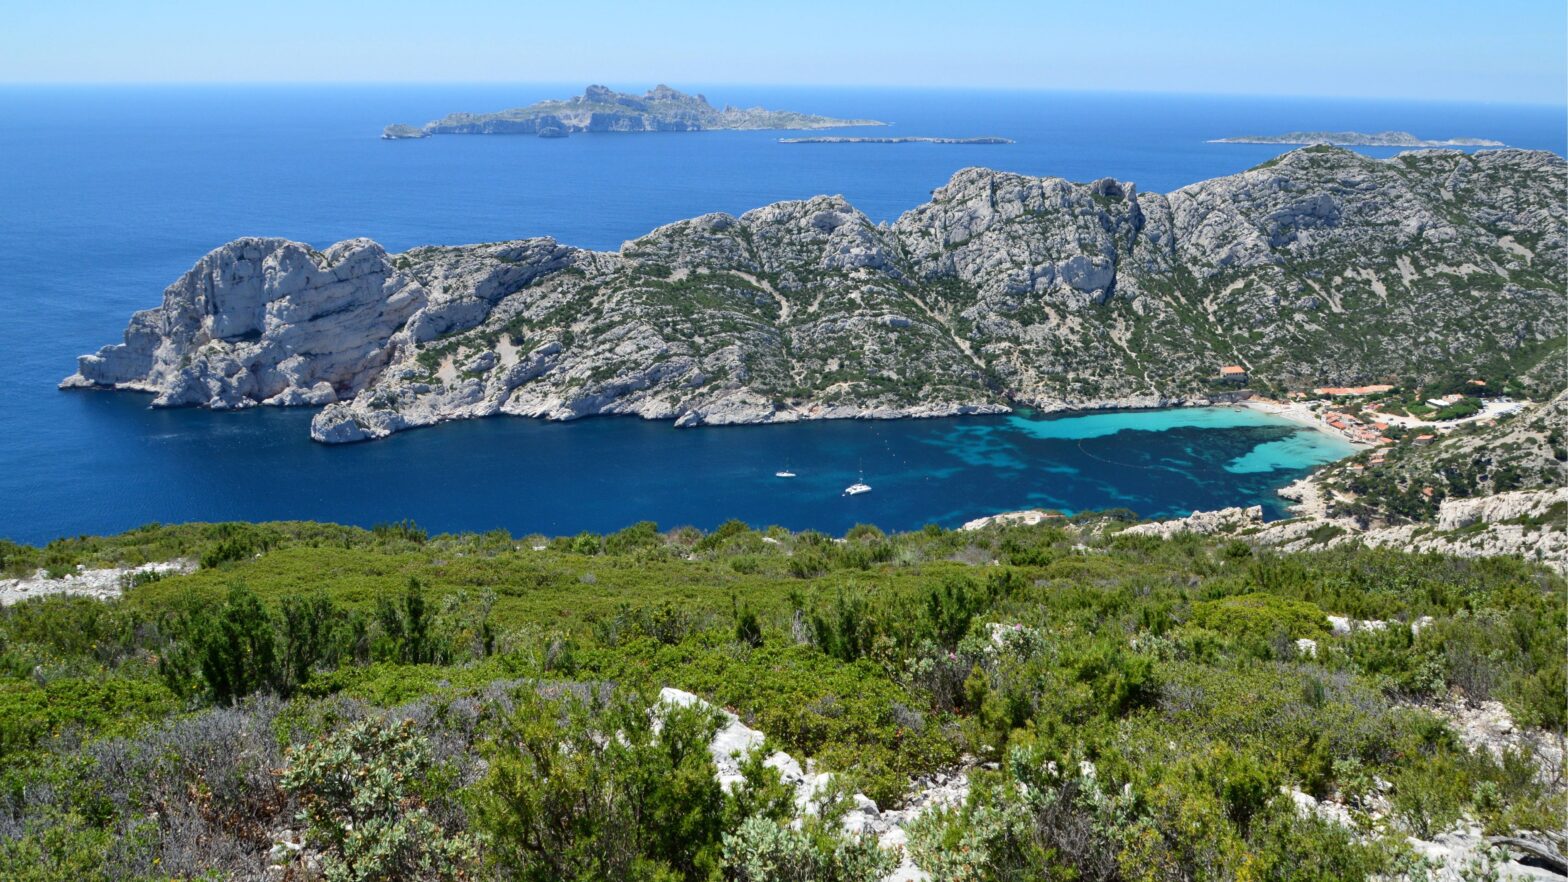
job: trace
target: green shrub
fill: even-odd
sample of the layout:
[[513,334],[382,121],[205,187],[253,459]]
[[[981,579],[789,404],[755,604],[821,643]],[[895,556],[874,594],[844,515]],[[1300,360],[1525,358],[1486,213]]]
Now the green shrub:
[[1283,634],[1291,638],[1315,638],[1329,635],[1329,626],[1323,611],[1314,604],[1262,593],[1254,593],[1192,604],[1190,620],[1192,624],[1235,637],[1268,637],[1275,634]]
[[416,787],[431,771],[432,763],[427,742],[413,732],[411,724],[370,719],[290,751],[280,784],[299,800],[306,841],[321,852],[324,874],[330,882],[368,882],[387,879],[449,880],[465,877],[465,865],[475,859],[474,847],[464,835],[449,835],[427,812]]
[[278,688],[282,682],[282,668],[276,653],[275,633],[269,616],[256,595],[238,583],[231,589],[224,607],[205,625],[195,638],[199,647],[200,672],[212,699],[218,703],[231,704],[237,699],[264,688]]
[[747,818],[734,833],[726,834],[723,839],[724,876],[733,882],[878,882],[895,868],[893,853],[882,851],[874,837],[851,838],[829,828],[817,817],[798,827],[787,825],[765,817],[753,816]]
[[647,879],[706,880],[719,870],[726,797],[707,746],[720,725],[716,712],[698,707],[659,706],[657,715],[650,700],[619,695],[608,699],[566,696],[557,701],[544,700],[526,688],[520,692],[517,705],[484,748],[489,767],[472,800],[474,824],[485,836],[490,856],[501,871],[526,882],[599,879],[615,882]]

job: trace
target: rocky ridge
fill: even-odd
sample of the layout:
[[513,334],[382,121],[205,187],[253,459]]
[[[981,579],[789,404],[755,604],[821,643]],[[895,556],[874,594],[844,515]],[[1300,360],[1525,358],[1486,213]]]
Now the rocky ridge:
[[876,120],[844,119],[759,108],[713,107],[702,94],[690,95],[661,84],[641,95],[613,91],[601,85],[591,85],[580,95],[564,100],[546,100],[524,107],[484,114],[455,113],[417,128],[402,124],[389,125],[381,136],[389,140],[423,137],[440,134],[530,134],[549,138],[579,132],[682,132],[727,129],[809,129],[886,125]]
[[1422,151],[1380,161],[1335,148],[1305,148],[1241,173],[1157,195],[1109,178],[1087,184],[966,168],[893,224],[876,224],[839,196],[778,203],[740,215],[712,214],[664,226],[607,253],[537,239],[389,253],[367,240],[349,240],[321,252],[281,239],[240,239],[210,253],[165,292],[163,305],[134,315],[123,342],[83,357],[66,387],[110,387],[151,392],[155,406],[329,405],[313,421],[312,436],[323,442],[359,441],[448,420],[502,414],[559,419],[625,413],[690,425],[1003,412],[1018,403],[1047,410],[1199,403],[1218,393],[1217,366],[1240,362],[1257,383],[1284,387],[1515,365],[1568,333],[1562,270],[1568,258],[1560,193],[1568,182],[1568,163],[1551,153]]

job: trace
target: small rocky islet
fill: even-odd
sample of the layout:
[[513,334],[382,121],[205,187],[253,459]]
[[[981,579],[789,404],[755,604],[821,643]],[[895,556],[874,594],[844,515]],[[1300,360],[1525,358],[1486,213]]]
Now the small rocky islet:
[[779,139],[780,144],[901,144],[918,143],[948,145],[1003,145],[1016,143],[1013,140],[999,137],[978,137],[962,138],[911,136],[886,137],[833,136],[786,138]]
[[1404,131],[1388,131],[1373,133],[1346,131],[1296,131],[1277,135],[1252,135],[1214,139],[1212,143],[1260,144],[1288,146],[1303,146],[1318,145],[1360,147],[1440,148],[1478,147],[1495,148],[1507,146],[1501,141],[1479,138],[1423,139]]
[[1251,170],[1156,195],[1110,178],[1082,184],[975,168],[961,170],[926,203],[880,225],[835,195],[778,203],[740,215],[711,214],[661,227],[608,253],[577,248],[545,238],[389,253],[371,240],[349,240],[320,251],[285,239],[245,238],[217,248],[166,290],[162,306],[135,314],[121,342],[84,357],[65,385],[151,392],[156,407],[323,406],[310,431],[322,443],[361,441],[448,420],[505,414],[562,420],[597,414],[633,414],[682,426],[1002,412],[1021,405],[1046,410],[1162,405],[1207,400],[1223,390],[1220,366],[1244,365],[1253,385],[1280,389],[1393,377],[1411,381],[1484,366],[1524,374],[1568,328],[1562,308],[1566,161],[1545,151],[1420,151],[1380,160],[1333,147],[1292,151]]

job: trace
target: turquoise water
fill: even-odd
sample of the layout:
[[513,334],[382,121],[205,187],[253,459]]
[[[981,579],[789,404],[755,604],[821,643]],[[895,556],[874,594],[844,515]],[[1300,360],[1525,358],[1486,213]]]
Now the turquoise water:
[[[1033,504],[1076,510],[1124,506],[1149,516],[1261,501],[1278,514],[1274,489],[1346,450],[1333,440],[1260,415],[1231,410],[815,424],[689,431],[628,419],[594,419],[566,425],[504,419],[447,425],[365,445],[328,449],[308,441],[309,412],[153,412],[139,394],[62,393],[54,388],[79,355],[118,339],[131,312],[157,304],[162,290],[210,249],[238,235],[281,235],[323,246],[350,236],[372,236],[392,249],[549,235],[575,245],[609,249],[662,223],[715,210],[738,212],[777,200],[840,192],[877,220],[891,220],[969,164],[1084,181],[1109,175],[1158,191],[1251,167],[1279,152],[1269,146],[1208,144],[1223,135],[1303,129],[1408,130],[1425,137],[1478,136],[1563,152],[1560,109],[1530,107],[1060,93],[755,88],[684,84],[722,103],[891,120],[896,135],[1012,137],[1012,146],[779,145],[773,132],[568,138],[448,137],[384,143],[376,135],[389,121],[423,121],[457,110],[488,110],[581,91],[569,86],[0,88],[0,364],[0,537],[31,541],[160,521],[226,518],[318,518],[365,524],[407,517],[435,530],[496,528],[557,533],[614,529],[639,519],[709,527],[727,518],[837,531],[864,520],[894,529],[946,523]],[[872,494],[842,498],[863,465]],[[771,477],[786,464],[801,473],[793,482]]]
[[[310,413],[266,408],[234,413],[147,410],[143,396],[114,393],[64,394],[62,410],[87,430],[41,472],[59,475],[61,483],[7,508],[0,532],[23,541],[42,541],[61,534],[114,531],[151,521],[308,518],[366,525],[408,517],[436,531],[506,529],[516,534],[614,530],[640,519],[710,528],[725,519],[840,532],[859,522],[909,530],[932,522],[952,527],[985,514],[1036,506],[1070,511],[1119,507],[1154,516],[1261,501],[1276,517],[1283,512],[1273,489],[1349,452],[1343,440],[1267,415],[1232,407],[1043,417],[1026,414],[929,420],[849,421],[685,430],[632,418],[594,418],[567,424],[500,418],[452,423],[367,444],[331,447],[305,441]],[[847,498],[841,490],[862,477],[874,490]],[[0,481],[39,487],[38,477],[10,473]],[[773,476],[785,467],[799,474],[792,480]]]

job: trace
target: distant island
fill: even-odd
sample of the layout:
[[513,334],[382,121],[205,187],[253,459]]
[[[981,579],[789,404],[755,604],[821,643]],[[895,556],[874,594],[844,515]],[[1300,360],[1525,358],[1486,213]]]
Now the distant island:
[[1251,135],[1238,137],[1214,139],[1209,143],[1230,143],[1284,145],[1323,145],[1361,147],[1502,147],[1507,145],[1500,141],[1476,138],[1456,138],[1444,140],[1429,140],[1419,138],[1409,132],[1389,131],[1375,133],[1311,131],[1298,131],[1277,135]]
[[817,137],[780,138],[778,143],[789,144],[893,144],[916,143],[967,145],[985,145],[1014,144],[1014,140],[997,137],[954,138],[932,137],[873,137],[851,136],[819,136]]
[[713,130],[803,130],[858,126],[879,126],[887,123],[865,119],[840,119],[791,111],[757,108],[713,107],[702,94],[690,95],[661,84],[641,95],[617,92],[600,85],[589,86],[582,95],[563,100],[547,100],[527,106],[487,114],[455,113],[418,127],[404,124],[388,125],[381,135],[386,140],[418,139],[438,134],[526,134],[544,137],[559,137],[582,132],[683,132]]

